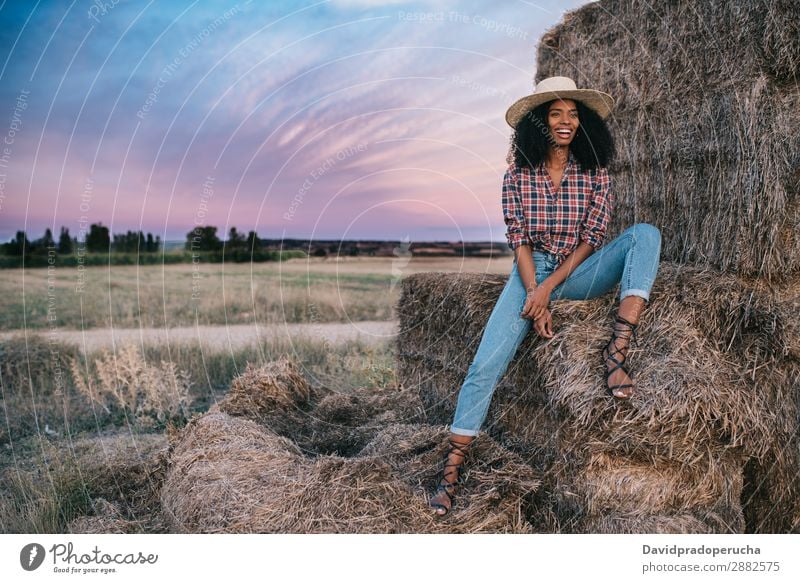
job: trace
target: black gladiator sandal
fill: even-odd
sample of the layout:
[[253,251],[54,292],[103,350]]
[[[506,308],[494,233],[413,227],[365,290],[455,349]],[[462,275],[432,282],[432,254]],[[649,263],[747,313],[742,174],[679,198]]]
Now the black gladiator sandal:
[[[622,396],[615,395],[613,391],[623,390],[636,387],[631,383],[627,383],[615,385],[610,385],[610,377],[616,371],[621,369],[632,379],[628,370],[625,366],[626,359],[626,355],[616,342],[619,339],[628,340],[628,347],[624,350],[629,350],[633,342],[636,338],[636,330],[639,324],[633,324],[620,316],[616,313],[613,329],[613,333],[611,338],[604,348],[602,356],[603,362],[603,367],[607,370],[606,375],[607,394],[619,399],[628,399],[632,397],[632,393],[628,395]],[[608,371],[607,364],[609,360],[615,365]],[[617,360],[617,355],[621,355],[621,360]]]
[[[450,503],[450,507],[438,502],[430,501],[430,507],[437,510],[442,509],[443,513],[436,512],[436,516],[445,516],[452,507],[455,499],[456,486],[463,484],[463,473],[458,470],[464,462],[469,451],[470,446],[474,438],[467,444],[459,443],[448,437],[450,448],[445,452],[444,461],[444,465],[439,482],[433,494],[433,498],[443,492],[446,495]],[[450,454],[455,453],[461,456],[461,461],[457,463],[450,463]],[[449,482],[446,478],[454,473],[458,475],[453,483]],[[448,468],[453,468],[449,471],[448,472]]]

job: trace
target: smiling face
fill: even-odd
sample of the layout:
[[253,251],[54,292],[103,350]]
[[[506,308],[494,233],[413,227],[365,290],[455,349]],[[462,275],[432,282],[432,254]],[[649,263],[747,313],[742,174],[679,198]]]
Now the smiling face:
[[567,99],[562,100],[557,100],[550,104],[547,114],[547,118],[548,126],[555,146],[567,146],[571,143],[575,136],[579,123],[577,106],[573,100]]

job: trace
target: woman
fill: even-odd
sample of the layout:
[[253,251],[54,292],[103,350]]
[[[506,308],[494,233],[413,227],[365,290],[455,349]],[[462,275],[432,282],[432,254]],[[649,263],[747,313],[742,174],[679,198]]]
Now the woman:
[[538,82],[534,93],[515,102],[506,113],[506,120],[514,130],[502,191],[502,203],[508,243],[515,256],[511,273],[488,321],[478,349],[459,394],[442,475],[429,504],[441,516],[452,507],[460,467],[487,414],[493,391],[532,325],[541,338],[553,338],[549,301],[560,299],[587,299],[597,297],[620,285],[620,300],[608,343],[600,351],[606,370],[607,393],[619,399],[631,399],[635,386],[625,365],[628,348],[655,279],[660,255],[660,232],[649,224],[635,224],[610,242],[603,244],[615,199],[606,167],[614,155],[614,143],[605,121],[615,102],[609,95],[591,89],[577,89],[574,81],[565,77],[551,77]]

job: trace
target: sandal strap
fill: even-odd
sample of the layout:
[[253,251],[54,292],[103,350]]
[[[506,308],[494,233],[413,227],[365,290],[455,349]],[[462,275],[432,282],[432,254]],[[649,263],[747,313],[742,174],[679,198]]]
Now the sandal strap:
[[[614,324],[612,330],[612,336],[605,347],[605,351],[604,361],[607,367],[608,360],[614,365],[606,371],[606,381],[609,391],[613,392],[623,389],[632,388],[636,386],[630,383],[611,385],[609,383],[610,378],[613,373],[620,369],[628,375],[630,374],[625,365],[627,358],[627,351],[636,340],[636,331],[639,325],[633,323],[616,313],[614,317]],[[621,348],[617,343],[618,340],[627,340],[627,346]],[[617,360],[617,355],[621,355],[621,360]]]
[[[466,444],[460,443],[451,439],[448,439],[450,447],[445,453],[444,458],[444,464],[441,481],[445,481],[446,482],[445,477],[454,473],[453,471],[447,472],[448,468],[459,469],[464,462],[469,452],[469,445],[472,443]],[[450,459],[453,454],[460,456],[461,460],[457,462],[451,462]],[[459,479],[461,475],[459,471],[458,475]],[[448,484],[453,485],[449,481]]]
[[[463,464],[470,449],[471,442],[466,444],[455,441],[449,437],[448,441],[450,446],[444,455],[444,464],[437,489],[442,488],[451,488],[461,481],[463,474],[457,471]],[[452,483],[446,480],[446,476],[457,474],[457,479]],[[460,456],[460,461],[455,462],[451,462],[450,459],[453,454]],[[448,495],[451,495],[448,490]]]
[[[451,508],[455,498],[455,492],[457,485],[462,482],[464,474],[458,470],[463,464],[469,452],[472,441],[468,443],[460,443],[448,437],[449,447],[444,456],[444,466],[438,483],[434,491],[434,496],[443,493],[448,497]],[[450,509],[445,505],[440,503],[432,503],[432,507],[444,509],[446,514]],[[460,456],[460,461],[455,462],[451,462],[450,459],[453,454]],[[456,479],[452,482],[446,479],[448,475],[456,474]]]

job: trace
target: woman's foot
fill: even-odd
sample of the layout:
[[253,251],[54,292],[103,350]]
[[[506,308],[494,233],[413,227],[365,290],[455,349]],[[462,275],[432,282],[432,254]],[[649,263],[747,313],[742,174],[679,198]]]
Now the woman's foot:
[[460,472],[458,471],[468,452],[470,444],[475,437],[450,434],[448,439],[450,447],[445,455],[442,476],[430,500],[429,504],[439,516],[446,515],[452,507]]
[[616,398],[625,399],[631,398],[635,391],[634,382],[625,366],[630,341],[634,338],[637,325],[618,315],[615,318],[612,337],[603,350],[603,360],[607,369],[606,380],[608,392]]

